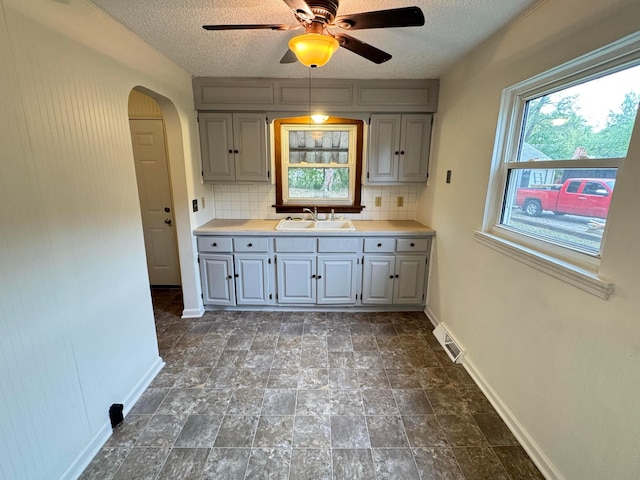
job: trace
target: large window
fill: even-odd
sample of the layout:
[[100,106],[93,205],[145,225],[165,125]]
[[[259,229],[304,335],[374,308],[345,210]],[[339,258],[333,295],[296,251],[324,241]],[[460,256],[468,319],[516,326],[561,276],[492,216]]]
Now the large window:
[[616,179],[628,152],[640,99],[640,40],[636,37],[504,90],[483,231],[510,242],[512,253],[519,244],[529,252],[538,252],[546,257],[595,272],[602,252],[610,204],[615,191]]
[[278,212],[296,212],[305,207],[316,207],[321,212],[360,212],[360,181],[362,158],[363,121],[338,118],[331,118],[322,124],[314,124],[306,117],[277,120],[274,124],[275,133],[276,183],[276,208]]

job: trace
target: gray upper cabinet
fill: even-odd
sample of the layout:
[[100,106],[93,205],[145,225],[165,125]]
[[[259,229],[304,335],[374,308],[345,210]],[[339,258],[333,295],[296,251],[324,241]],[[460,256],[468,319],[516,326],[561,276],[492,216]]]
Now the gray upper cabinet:
[[214,183],[239,182],[269,182],[267,132],[266,115],[262,113],[220,113],[200,112],[199,121],[203,176],[204,181]]
[[372,114],[371,118],[369,136],[369,146],[366,183],[377,184],[410,183],[425,182],[427,178],[432,120],[432,114]]

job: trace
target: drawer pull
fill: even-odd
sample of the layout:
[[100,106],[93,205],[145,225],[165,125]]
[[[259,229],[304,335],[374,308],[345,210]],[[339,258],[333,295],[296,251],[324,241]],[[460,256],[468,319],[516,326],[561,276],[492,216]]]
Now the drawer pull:
[[410,246],[413,247],[416,245],[413,243],[411,243]]
[[246,247],[252,247],[253,246],[252,243],[250,243],[246,245],[248,246]]
[[382,245],[383,244],[379,243],[378,242],[377,247],[382,247]]
[[217,247],[217,243],[214,242],[214,244],[213,242],[211,246],[213,247]]

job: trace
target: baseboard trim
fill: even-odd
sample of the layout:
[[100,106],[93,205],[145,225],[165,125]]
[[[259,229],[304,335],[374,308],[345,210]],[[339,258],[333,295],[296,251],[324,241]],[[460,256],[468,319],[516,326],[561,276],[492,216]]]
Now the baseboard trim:
[[[565,478],[556,468],[537,443],[529,434],[514,414],[490,385],[479,372],[474,363],[466,356],[461,364],[469,374],[476,384],[484,394],[515,437],[547,480],[565,480]],[[424,311],[425,314],[435,328],[440,322],[434,313],[427,306]]]
[[180,317],[184,319],[187,318],[200,318],[204,315],[205,311],[205,310],[204,306],[202,306],[196,309],[184,309],[182,313],[182,317]]
[[[107,418],[104,424],[94,436],[89,443],[70,465],[61,476],[59,480],[74,480],[78,478],[96,455],[112,434],[112,427],[109,419]],[[153,364],[125,398],[123,403],[125,407],[123,414],[127,414],[165,364],[161,357],[158,357]]]
[[476,384],[484,394],[508,427],[543,475],[548,480],[565,480],[565,477],[560,473],[533,438],[529,434],[514,414],[493,389],[479,372],[469,357],[464,357],[462,364]]

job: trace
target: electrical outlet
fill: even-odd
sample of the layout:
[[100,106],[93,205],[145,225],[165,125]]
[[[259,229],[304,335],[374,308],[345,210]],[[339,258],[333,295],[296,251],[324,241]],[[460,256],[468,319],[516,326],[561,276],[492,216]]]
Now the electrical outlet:
[[402,196],[398,196],[400,197],[397,197],[397,205],[398,207],[402,207],[404,203],[404,198]]
[[452,170],[447,170],[446,175],[446,183],[449,184],[451,183]]
[[381,203],[381,198],[382,197],[378,196],[376,197],[375,198],[375,205],[376,207],[380,207],[382,202]]
[[192,208],[193,212],[197,212],[198,210],[198,201],[197,199],[193,199],[192,202]]

